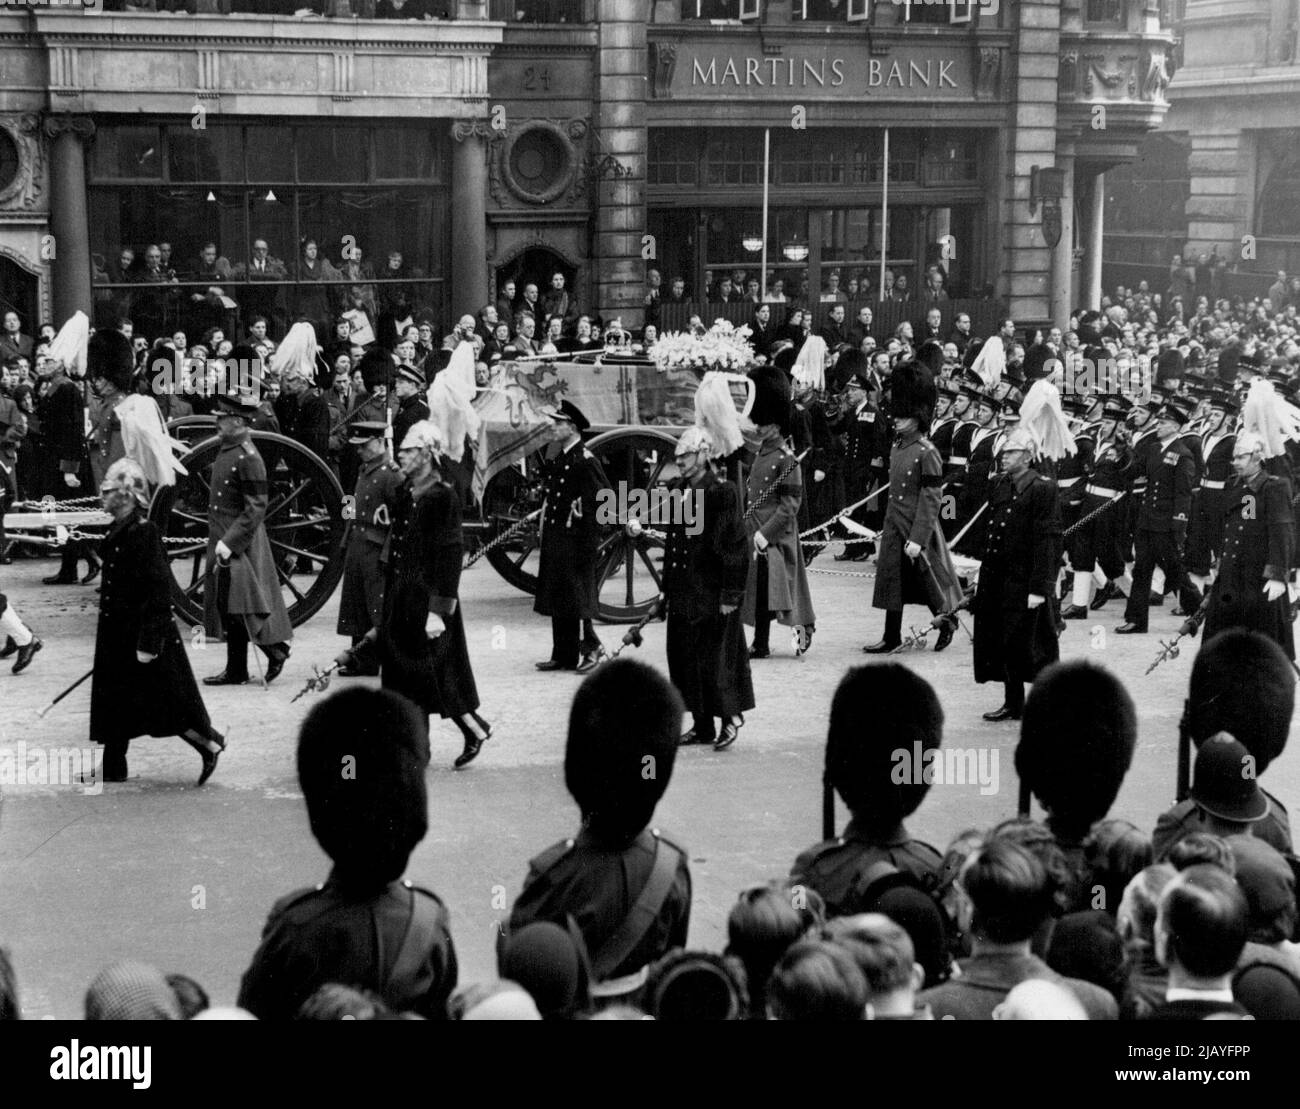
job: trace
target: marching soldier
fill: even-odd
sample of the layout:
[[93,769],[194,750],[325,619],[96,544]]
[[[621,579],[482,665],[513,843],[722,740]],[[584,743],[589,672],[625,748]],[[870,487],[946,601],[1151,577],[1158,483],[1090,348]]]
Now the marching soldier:
[[403,480],[400,470],[387,451],[385,440],[386,424],[378,420],[352,424],[348,443],[355,447],[361,461],[353,502],[354,517],[348,540],[337,630],[339,634],[350,636],[355,650],[338,671],[340,676],[374,676],[379,674],[378,663],[364,639],[371,629],[379,627],[382,620],[384,589],[383,549],[387,542]]
[[1223,535],[1224,515],[1228,508],[1227,487],[1234,473],[1235,438],[1230,417],[1236,414],[1238,406],[1230,395],[1216,392],[1209,399],[1208,412],[1198,448],[1203,465],[1198,489],[1194,496],[1193,516],[1188,538],[1187,563],[1189,574],[1199,587],[1204,589],[1212,565],[1220,552]]
[[[720,476],[712,464],[718,450],[708,431],[690,426],[681,435],[674,454],[682,476],[674,488],[680,497],[696,497],[694,524],[688,527],[684,511],[669,529],[664,554],[664,593],[667,604],[667,654],[670,676],[692,716],[694,725],[681,739],[682,744],[711,743],[719,751],[733,744],[744,721],[743,713],[755,707],[754,694],[739,608],[745,593],[749,545],[737,487]],[[714,719],[721,720],[721,731],[716,733]]]
[[978,402],[982,394],[979,384],[963,379],[958,387],[958,395],[953,404],[953,411],[959,421],[953,432],[949,453],[944,458],[944,489],[945,503],[953,503],[955,511],[942,513],[941,523],[947,540],[961,528],[961,510],[973,437],[981,425],[977,421]]
[[1156,441],[1159,449],[1145,452],[1146,485],[1137,521],[1133,582],[1125,612],[1125,622],[1116,629],[1118,634],[1139,634],[1148,631],[1148,610],[1153,572],[1157,564],[1163,567],[1167,584],[1179,590],[1181,606],[1186,613],[1196,612],[1201,600],[1200,593],[1187,575],[1182,559],[1189,521],[1195,465],[1190,452],[1180,440],[1180,431],[1187,418],[1186,413],[1175,405],[1166,405],[1157,418]]
[[581,434],[591,426],[583,412],[565,399],[549,414],[561,450],[549,463],[545,484],[545,501],[542,517],[538,582],[534,611],[552,619],[552,653],[550,659],[536,663],[537,670],[590,672],[606,655],[595,631],[593,622],[598,610],[597,553],[599,530],[596,514],[598,495],[610,485],[598,460],[583,444]]
[[[1116,582],[1125,572],[1123,544],[1124,514],[1122,505],[1100,513],[1077,530],[1067,541],[1074,577],[1072,605],[1061,613],[1063,619],[1083,619],[1089,610],[1097,611],[1113,597],[1117,589]],[[1117,399],[1106,402],[1094,449],[1092,472],[1086,481],[1080,515],[1081,520],[1116,499],[1125,490],[1132,457],[1123,435],[1123,423],[1126,413],[1124,401]],[[1089,603],[1090,585],[1086,578],[1096,579],[1099,570],[1105,581]]]
[[[1102,409],[1099,398],[1088,400],[1067,398],[1064,407],[1073,407],[1076,413],[1097,414],[1097,422],[1084,422],[1074,434],[1076,453],[1058,461],[1056,476],[1063,528],[1068,528],[1083,517],[1086,491],[1093,467],[1100,431]],[[1067,544],[1066,550],[1070,552],[1073,572],[1072,603],[1061,611],[1062,618],[1082,618],[1091,599],[1091,570],[1083,571],[1074,564],[1073,551],[1076,544]]]
[[938,386],[938,398],[934,419],[930,422],[928,437],[939,452],[946,465],[952,450],[953,438],[959,422],[959,413],[954,410],[961,395],[957,385],[946,380]]
[[1263,442],[1255,433],[1243,431],[1235,437],[1232,464],[1236,475],[1222,497],[1224,530],[1221,534],[1222,558],[1211,592],[1204,632],[1206,642],[1224,628],[1240,627],[1266,635],[1280,645],[1290,659],[1295,659],[1292,623],[1287,584],[1293,554],[1295,521],[1289,486],[1285,479],[1268,474],[1263,467]]
[[957,548],[959,552],[981,558],[987,526],[987,509],[977,521],[973,519],[987,501],[988,489],[995,462],[994,441],[1000,430],[995,420],[1001,404],[987,393],[980,393],[974,404],[974,426],[969,438],[956,439],[954,450],[954,456],[964,449],[966,461],[965,475],[958,487],[955,533],[969,526],[969,530]]
[[[1129,479],[1129,494],[1127,506],[1119,510],[1125,515],[1124,550],[1126,562],[1134,558],[1137,524],[1147,485],[1148,456],[1153,452],[1159,452],[1160,444],[1155,416],[1161,409],[1161,405],[1153,400],[1133,406],[1128,415],[1132,461]],[[1156,574],[1163,580],[1163,572],[1157,566]],[[1163,590],[1159,601],[1163,604]]]
[[1005,685],[1003,706],[983,715],[986,721],[1020,720],[1025,705],[1024,683],[1033,681],[1039,670],[1060,658],[1050,596],[1055,586],[1060,557],[1061,522],[1056,483],[1032,468],[1037,446],[1028,428],[1010,429],[999,458],[1002,471],[990,487],[988,539],[972,609],[974,620],[974,665],[976,682],[1000,681]]
[[248,682],[247,651],[250,640],[268,656],[267,683],[279,675],[290,653],[288,643],[293,633],[281,593],[280,582],[264,523],[268,500],[267,468],[251,439],[249,424],[259,405],[251,391],[219,396],[216,425],[222,443],[212,469],[209,508],[210,530],[204,588],[205,626],[208,637],[226,636],[227,665],[221,673],[202,679],[208,686],[239,685]]
[[[887,653],[900,645],[904,604],[924,602],[935,615],[952,610],[963,596],[939,522],[942,493],[942,464],[938,451],[919,431],[928,425],[936,390],[929,370],[915,363],[904,363],[895,370],[891,379],[891,401],[896,437],[891,454],[889,502],[880,541],[873,607],[886,610],[885,632],[881,641],[862,649],[867,654]],[[942,651],[951,641],[958,622],[953,615],[944,622],[934,651]]]
[[425,383],[425,375],[413,365],[398,365],[395,372],[394,389],[398,402],[398,407],[392,418],[393,436],[394,443],[400,445],[404,440],[411,427],[417,422],[429,419],[430,411],[422,396]]
[[[831,428],[844,437],[845,503],[854,503],[869,494],[876,484],[877,475],[884,472],[884,459],[888,456],[889,440],[888,418],[881,412],[871,376],[860,372],[849,379],[842,396],[841,414]],[[844,551],[834,557],[836,561],[864,561],[874,552],[874,544],[862,541],[846,545]],[[873,505],[869,505],[855,511],[853,518],[864,524],[874,513]]]
[[[0,636],[4,637],[0,649],[0,660],[18,654],[11,672],[20,673],[28,667],[36,652],[43,648],[43,644],[22,621],[4,593],[0,591]],[[8,508],[17,498],[16,468],[7,461],[8,453],[0,450],[0,541],[3,541],[3,517]],[[6,413],[0,411],[0,445],[9,446],[15,441],[18,429],[5,419]]]

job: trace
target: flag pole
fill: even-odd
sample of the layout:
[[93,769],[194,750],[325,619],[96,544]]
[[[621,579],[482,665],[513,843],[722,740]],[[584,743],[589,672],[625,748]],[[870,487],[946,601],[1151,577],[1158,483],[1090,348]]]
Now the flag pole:
[[888,201],[890,146],[890,127],[884,127],[882,202],[881,215],[881,252],[879,282],[880,300],[883,304],[885,296],[884,278],[886,267],[886,258],[888,250]]
[[763,173],[762,236],[761,272],[760,277],[760,303],[766,299],[768,262],[769,191],[770,165],[770,144],[771,130],[769,126],[765,131]]

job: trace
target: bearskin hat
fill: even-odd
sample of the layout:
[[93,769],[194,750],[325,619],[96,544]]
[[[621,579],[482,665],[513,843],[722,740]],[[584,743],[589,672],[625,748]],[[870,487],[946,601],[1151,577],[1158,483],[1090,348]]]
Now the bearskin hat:
[[1181,352],[1175,347],[1170,347],[1160,352],[1156,366],[1156,382],[1162,382],[1172,379],[1182,380],[1185,370],[1185,361]]
[[391,388],[393,383],[394,369],[395,365],[391,353],[379,347],[373,347],[362,356],[357,368],[361,373],[365,388],[369,391],[373,391],[375,387],[381,385]]
[[1106,816],[1119,791],[1133,757],[1138,729],[1135,705],[1120,680],[1104,668],[1084,660],[1054,664],[1039,675],[1027,698],[1015,760],[1016,772],[1052,814],[1050,824],[1056,834],[1081,838],[1092,824]]
[[1296,679],[1286,654],[1275,641],[1257,632],[1236,628],[1221,632],[1205,643],[1193,662],[1184,719],[1191,738],[1198,747],[1211,736],[1223,730],[1241,742],[1255,759],[1256,773],[1262,773],[1285,749],[1294,707]]
[[833,381],[833,390],[837,392],[842,391],[854,377],[865,380],[868,374],[870,364],[868,356],[859,349],[849,349],[841,354],[830,371]]
[[[916,810],[930,788],[924,766],[915,766],[914,751],[919,747],[922,754],[940,749],[944,716],[941,704],[931,685],[907,666],[888,662],[851,668],[839,684],[832,702],[825,756],[826,779],[857,818],[888,829]],[[899,774],[898,751],[907,753],[906,774]]]
[[120,391],[130,391],[134,366],[134,356],[131,341],[115,329],[102,329],[96,331],[88,340],[86,355],[86,373],[88,379],[104,378]]
[[935,339],[928,339],[921,344],[916,354],[916,361],[925,366],[936,376],[940,373],[944,365],[943,345]]
[[685,709],[681,697],[667,679],[652,667],[633,660],[618,659],[599,667],[579,686],[570,712],[564,765],[566,786],[580,809],[587,826],[599,836],[615,844],[627,844],[646,828],[671,778]]
[[895,368],[890,378],[890,411],[894,419],[914,418],[925,428],[932,419],[937,399],[937,390],[933,373],[927,367],[915,361],[900,364]]
[[748,418],[757,426],[776,424],[783,435],[790,431],[791,384],[786,374],[773,365],[757,366],[748,374],[755,385],[755,398]]
[[1053,371],[1060,362],[1050,347],[1042,343],[1037,343],[1030,347],[1027,352],[1021,368],[1025,382],[1030,382],[1050,376]]
[[425,775],[430,756],[427,719],[409,700],[387,690],[350,689],[330,695],[310,712],[301,727],[297,751],[298,778],[305,797],[311,830],[348,886],[379,889],[401,876],[412,851],[428,832]]

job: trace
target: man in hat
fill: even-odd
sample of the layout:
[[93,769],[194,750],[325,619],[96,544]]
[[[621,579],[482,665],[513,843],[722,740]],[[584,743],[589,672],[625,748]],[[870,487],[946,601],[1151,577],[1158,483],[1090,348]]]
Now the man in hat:
[[959,414],[953,410],[960,395],[958,385],[945,379],[937,388],[937,402],[934,416],[929,427],[928,437],[939,451],[946,467],[952,448],[952,441],[959,422]]
[[932,685],[912,670],[894,662],[851,668],[837,687],[832,703],[825,752],[824,788],[837,792],[853,816],[841,836],[816,844],[799,855],[792,866],[790,882],[815,890],[826,903],[828,917],[866,911],[858,897],[864,892],[862,878],[873,867],[884,862],[909,875],[928,892],[939,886],[943,858],[932,846],[910,836],[903,821],[916,811],[926,796],[935,777],[922,772],[941,751],[944,713]]
[[281,592],[280,581],[264,524],[268,501],[267,466],[251,440],[249,423],[257,407],[257,397],[250,392],[224,394],[218,398],[217,420],[220,448],[212,467],[209,506],[209,536],[204,586],[205,630],[210,638],[226,637],[227,663],[222,673],[202,679],[207,686],[241,685],[248,681],[247,650],[250,640],[268,656],[266,681],[275,680],[290,654],[288,643],[293,633]]
[[36,422],[40,428],[39,450],[40,468],[39,493],[60,499],[76,495],[67,492],[81,487],[79,475],[84,460],[84,406],[81,391],[68,375],[68,369],[59,358],[41,357],[36,360],[36,370],[40,383],[36,401]]
[[360,646],[371,629],[380,626],[383,611],[384,573],[381,558],[388,539],[398,497],[403,481],[400,470],[386,449],[386,424],[379,421],[363,421],[352,425],[348,441],[361,459],[353,500],[353,519],[345,558],[342,594],[337,627],[338,634],[350,636],[355,653],[339,670],[340,676],[375,676],[380,672],[369,646]]
[[[0,659],[18,654],[12,669],[16,673],[20,673],[27,668],[36,652],[44,645],[22,621],[4,593],[0,592],[0,651]],[[0,452],[0,550],[3,549],[4,536],[3,519],[8,507],[17,500],[17,487],[16,468],[7,462],[6,454]],[[0,444],[11,444],[17,439],[17,429],[0,414]]]
[[[691,499],[694,511],[674,513],[664,552],[664,595],[667,605],[667,651],[669,674],[692,716],[693,726],[682,738],[682,744],[711,743],[720,751],[734,743],[746,712],[756,705],[739,608],[744,597],[749,547],[737,486],[719,475],[712,462],[719,452],[712,436],[700,427],[688,427],[678,440],[674,456],[681,475],[672,490],[683,506]],[[714,720],[722,721],[719,733]]]
[[593,628],[600,600],[596,561],[599,533],[596,511],[601,491],[611,487],[599,461],[583,444],[582,433],[591,426],[585,415],[572,403],[563,399],[558,407],[546,414],[553,424],[558,451],[547,466],[542,517],[538,582],[534,611],[552,619],[552,657],[535,665],[541,671],[570,670],[585,673],[594,668],[606,654]]
[[1032,682],[1040,670],[1060,658],[1050,596],[1055,586],[1060,559],[1061,522],[1056,484],[1032,467],[1037,448],[1029,429],[1017,427],[1009,430],[999,458],[1001,473],[990,486],[988,539],[972,609],[974,620],[974,669],[976,682],[1001,681],[1005,687],[1002,707],[984,714],[985,721],[1019,720],[1024,708],[1024,682]]
[[1165,859],[1175,844],[1188,835],[1199,833],[1218,836],[1251,835],[1256,825],[1268,816],[1270,807],[1268,797],[1259,786],[1254,759],[1247,747],[1226,732],[1219,732],[1202,743],[1196,756],[1189,801],[1178,807],[1188,809],[1175,816],[1171,813],[1163,814],[1157,826],[1153,843],[1156,862]]
[[755,458],[747,476],[747,502],[746,525],[751,534],[752,550],[741,619],[755,628],[749,657],[759,659],[770,656],[770,628],[773,614],[781,624],[794,628],[795,655],[802,655],[810,646],[815,620],[801,545],[798,538],[798,516],[804,493],[801,469],[785,442],[792,423],[791,391],[784,374],[774,366],[759,366],[749,374],[755,385],[755,398],[748,416],[756,429],[747,442],[755,447]]
[[[888,417],[879,408],[879,381],[870,373],[865,356],[858,352],[850,352],[842,357],[836,369],[847,362],[854,369],[841,394],[839,413],[830,423],[830,429],[843,439],[844,478],[846,503],[855,503],[869,494],[884,470],[884,459],[888,457],[890,434]],[[858,541],[847,544],[842,552],[834,557],[836,561],[864,561],[874,553],[875,543],[858,538],[846,529]],[[881,497],[854,511],[852,519],[868,527],[873,518],[884,518],[877,510]]]
[[[889,500],[880,541],[873,607],[887,611],[883,639],[862,649],[866,654],[888,653],[901,644],[903,608],[907,603],[924,603],[933,614],[951,613],[963,596],[940,524],[943,463],[938,451],[922,434],[932,416],[936,392],[933,376],[925,366],[912,362],[901,364],[891,376],[890,404],[896,438],[890,456]],[[934,651],[942,651],[950,644],[957,625],[956,615],[950,615],[943,621]]]
[[[691,880],[687,852],[651,824],[655,809],[671,781],[685,707],[672,685],[653,668],[630,659],[617,659],[598,669],[579,686],[569,718],[564,767],[566,787],[581,811],[581,828],[574,837],[562,840],[531,860],[522,891],[512,908],[509,925],[512,934],[538,920],[563,925],[571,918],[580,929],[592,962],[593,981],[606,984],[603,992],[631,992],[645,980],[648,965],[672,949],[686,944],[691,904]],[[651,763],[656,772],[644,773]]]
[[281,394],[274,403],[274,412],[281,433],[295,440],[314,453],[323,461],[329,460],[330,409],[322,391],[314,385],[314,364],[302,362],[285,365],[281,372]]
[[1232,462],[1236,475],[1224,492],[1220,509],[1222,556],[1217,577],[1211,590],[1205,629],[1206,640],[1227,627],[1241,627],[1262,633],[1277,643],[1291,660],[1295,654],[1287,581],[1294,555],[1295,523],[1289,482],[1268,473],[1263,468],[1263,440],[1253,432],[1244,431],[1235,437]]
[[399,365],[396,370],[394,388],[398,401],[398,406],[392,421],[394,443],[401,445],[411,427],[418,422],[429,419],[429,409],[423,398],[425,375],[412,365]]
[[1148,631],[1148,611],[1153,571],[1158,563],[1164,570],[1166,587],[1177,588],[1183,612],[1196,612],[1202,596],[1184,568],[1182,551],[1186,541],[1191,506],[1195,464],[1190,451],[1180,440],[1181,429],[1187,420],[1186,410],[1169,403],[1159,413],[1156,433],[1159,449],[1148,451],[1145,456],[1147,482],[1138,514],[1132,585],[1125,612],[1125,622],[1116,629],[1118,634],[1142,634]]
[[[1080,527],[1067,542],[1073,575],[1072,604],[1061,613],[1063,619],[1083,619],[1088,611],[1100,609],[1118,591],[1116,583],[1125,571],[1122,506],[1102,509],[1124,493],[1132,455],[1120,431],[1128,409],[1122,397],[1105,401],[1094,441],[1091,472],[1085,480],[1078,518],[1085,520],[1095,512],[1099,513]],[[1092,582],[1097,582],[1099,587],[1094,596]]]
[[[436,894],[401,879],[411,853],[428,832],[428,800],[425,781],[430,754],[426,721],[410,702],[389,691],[354,688],[333,694],[309,712],[298,737],[297,770],[312,833],[334,864],[325,884],[289,894],[273,906],[258,949],[242,979],[237,1004],[261,1019],[290,1019],[321,984],[339,982],[374,991],[395,1011],[411,1010],[430,1019],[446,1019],[446,1002],[457,985],[458,965],[446,907]],[[344,764],[355,768],[355,774],[339,773]]]
[[[367,422],[383,422],[387,428],[391,428],[391,416],[396,404],[395,397],[390,398],[389,392],[393,385],[395,365],[391,354],[379,347],[373,347],[362,356],[357,366],[368,398],[354,413],[350,423]],[[393,448],[391,434],[386,432],[390,454]]]
[[1193,516],[1189,530],[1187,553],[1187,567],[1192,580],[1204,591],[1211,567],[1221,552],[1228,485],[1234,473],[1233,460],[1236,438],[1233,432],[1232,419],[1239,408],[1232,396],[1224,391],[1215,391],[1208,398],[1206,420],[1200,432],[1199,453],[1202,464],[1199,486],[1194,495]]
[[950,527],[954,535],[966,531],[964,538],[955,546],[959,552],[982,558],[987,525],[987,509],[976,519],[987,501],[989,484],[995,466],[994,443],[999,431],[996,417],[1001,405],[992,395],[968,384],[963,390],[972,398],[972,420],[954,433],[954,441],[944,494],[954,497],[955,508]]

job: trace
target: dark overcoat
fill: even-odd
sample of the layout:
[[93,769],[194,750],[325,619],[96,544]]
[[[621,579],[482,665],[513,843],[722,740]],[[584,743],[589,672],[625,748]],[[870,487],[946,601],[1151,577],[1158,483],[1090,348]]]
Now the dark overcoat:
[[362,463],[355,488],[354,515],[349,532],[337,631],[342,635],[361,636],[382,624],[385,577],[382,555],[389,536],[403,482],[401,471],[388,455]]
[[[989,533],[972,609],[974,620],[974,662],[976,682],[1014,680],[1030,682],[1043,667],[1058,660],[1059,654],[1052,599],[1060,560],[1062,531],[1057,489],[1053,481],[1029,469],[1016,480],[1001,474],[989,488]],[[1027,607],[1031,593],[1046,598],[1035,610]]]
[[744,599],[749,547],[737,486],[709,471],[697,488],[679,484],[677,490],[702,497],[696,535],[689,534],[685,522],[674,523],[668,530],[664,558],[664,592],[668,602],[667,655],[670,678],[681,693],[688,712],[696,716],[726,719],[755,707],[750,668],[739,608],[725,616],[719,611],[722,604],[739,606]]
[[1264,634],[1278,643],[1292,660],[1295,655],[1289,596],[1285,591],[1277,600],[1270,602],[1262,591],[1269,580],[1285,582],[1293,559],[1294,519],[1290,490],[1287,480],[1261,472],[1248,482],[1236,477],[1227,489],[1227,510],[1223,516],[1222,555],[1218,575],[1212,586],[1204,631],[1204,642],[1225,628],[1242,627]]
[[[942,500],[942,459],[936,447],[916,432],[897,438],[890,456],[890,483],[886,513],[879,541],[876,580],[872,603],[875,608],[898,611],[908,604],[926,604],[934,612],[947,611],[959,603],[963,594],[939,522]],[[910,540],[923,548],[916,561],[908,558],[904,548]]]
[[[100,545],[103,569],[90,704],[91,741],[103,743],[138,737],[179,735],[191,729],[206,734],[210,722],[173,617],[170,592],[172,579],[157,526],[137,513],[122,522],[115,522]],[[158,656],[148,664],[137,661],[136,651]]]
[[[460,501],[450,484],[437,480],[415,497],[407,484],[400,492],[386,557],[387,572],[380,646],[382,685],[410,699],[426,713],[452,718],[474,711],[480,706],[457,593],[463,560],[463,540]],[[433,640],[424,631],[429,614],[441,615],[447,629]]]
[[[223,442],[212,469],[209,505],[209,534],[204,592],[205,626],[208,637],[221,637],[223,612],[218,602],[219,595],[225,599],[224,612],[239,620],[246,620],[252,642],[265,647],[289,641],[294,635],[280,589],[280,581],[264,523],[268,502],[268,484],[266,467],[246,428],[229,440]],[[219,566],[216,554],[217,541],[224,541],[233,553],[228,566]]]
[[538,614],[569,619],[592,619],[598,614],[597,552],[600,534],[597,518],[598,499],[601,491],[609,488],[609,482],[598,459],[579,442],[549,462],[545,480],[545,501],[542,519],[538,584],[534,608]]
[[[779,435],[775,432],[761,444],[754,462],[747,475],[747,498],[749,507],[744,518],[750,539],[761,530],[769,544],[761,555],[749,560],[742,619],[745,624],[754,625],[759,606],[775,613],[780,624],[793,627],[816,624],[801,545],[798,538],[798,514],[804,491],[800,466]],[[765,559],[767,567],[767,598],[757,598],[757,558]]]

